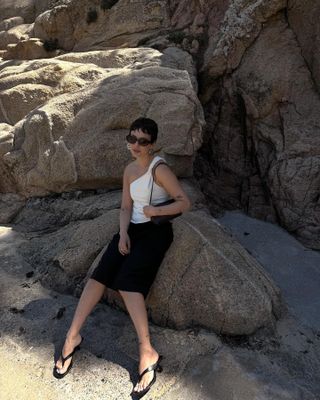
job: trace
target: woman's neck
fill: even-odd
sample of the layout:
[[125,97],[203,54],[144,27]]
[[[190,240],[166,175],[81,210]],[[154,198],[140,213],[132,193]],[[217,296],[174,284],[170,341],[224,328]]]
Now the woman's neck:
[[148,168],[151,163],[154,157],[154,155],[149,155],[151,156],[148,156],[141,158],[140,157],[136,159],[137,164],[142,168]]

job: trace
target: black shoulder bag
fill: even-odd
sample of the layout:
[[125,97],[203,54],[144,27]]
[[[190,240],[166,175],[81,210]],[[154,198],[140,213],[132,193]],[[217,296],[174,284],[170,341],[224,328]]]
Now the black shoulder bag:
[[[152,222],[157,225],[161,225],[169,222],[173,219],[181,215],[183,213],[179,213],[170,215],[166,215],[152,216],[151,219]],[[160,161],[156,163],[152,169],[152,185],[149,203],[151,205],[152,196],[154,180],[155,173],[155,169],[159,166],[157,165],[163,164],[167,165],[166,163],[160,160]],[[165,206],[171,204],[176,201],[174,199],[170,199],[166,201],[155,205],[153,206],[156,207]]]

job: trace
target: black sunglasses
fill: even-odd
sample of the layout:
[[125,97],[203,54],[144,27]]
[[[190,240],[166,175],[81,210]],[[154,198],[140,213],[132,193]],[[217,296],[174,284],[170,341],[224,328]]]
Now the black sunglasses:
[[138,138],[134,135],[130,134],[129,133],[126,137],[127,142],[131,144],[135,144],[137,141],[140,146],[146,146],[152,143],[151,141],[145,138]]

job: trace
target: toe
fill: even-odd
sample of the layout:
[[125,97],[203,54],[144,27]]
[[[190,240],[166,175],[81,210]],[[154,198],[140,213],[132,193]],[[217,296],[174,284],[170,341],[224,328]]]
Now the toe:
[[59,374],[63,374],[64,373],[64,369],[56,366],[56,372]]
[[139,392],[143,389],[142,388],[140,383],[137,383],[134,389],[135,392]]

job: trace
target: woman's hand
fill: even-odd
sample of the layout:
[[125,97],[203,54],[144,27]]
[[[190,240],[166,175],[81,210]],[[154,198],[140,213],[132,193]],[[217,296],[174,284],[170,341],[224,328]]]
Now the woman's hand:
[[146,217],[151,218],[151,217],[156,215],[156,207],[149,205],[143,207],[143,211]]
[[123,255],[126,255],[130,253],[130,249],[131,245],[130,238],[127,232],[123,234],[120,234],[120,240],[119,238],[118,248],[119,252]]

